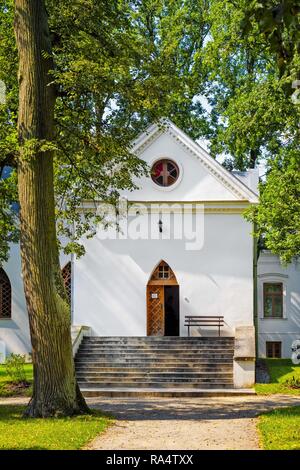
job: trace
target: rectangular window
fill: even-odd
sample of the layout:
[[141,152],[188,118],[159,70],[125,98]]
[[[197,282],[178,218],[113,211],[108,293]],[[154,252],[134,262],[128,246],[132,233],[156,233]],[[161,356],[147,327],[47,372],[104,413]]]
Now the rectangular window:
[[264,318],[283,318],[283,283],[264,283],[264,290],[263,288],[264,296]]
[[266,342],[266,357],[269,358],[281,358],[281,346],[282,344],[283,343],[275,341],[277,342],[272,341],[274,342]]

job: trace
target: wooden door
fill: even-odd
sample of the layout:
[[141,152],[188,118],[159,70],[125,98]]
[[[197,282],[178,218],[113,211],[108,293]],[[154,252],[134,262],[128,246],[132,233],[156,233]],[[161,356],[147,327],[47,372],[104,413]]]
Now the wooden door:
[[164,286],[160,285],[148,285],[147,288],[147,336],[164,336]]

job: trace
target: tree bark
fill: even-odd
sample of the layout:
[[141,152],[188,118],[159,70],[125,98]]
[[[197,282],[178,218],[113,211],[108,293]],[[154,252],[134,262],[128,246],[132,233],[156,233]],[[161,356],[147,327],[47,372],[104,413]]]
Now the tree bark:
[[28,312],[32,345],[32,356],[34,371],[33,395],[25,413],[32,417],[42,417],[62,415],[67,416],[89,411],[76,383],[71,337],[71,314],[60,271],[59,254],[56,236],[54,187],[53,180],[53,160],[54,152],[50,145],[54,134],[54,118],[55,92],[49,72],[54,68],[47,14],[44,0],[15,0],[15,32],[19,57],[19,100],[18,131],[20,147],[18,166],[18,186],[20,205],[20,219],[22,271]]
[[258,156],[258,152],[259,153],[257,149],[250,149],[250,158],[249,165],[250,169],[254,169],[255,167]]

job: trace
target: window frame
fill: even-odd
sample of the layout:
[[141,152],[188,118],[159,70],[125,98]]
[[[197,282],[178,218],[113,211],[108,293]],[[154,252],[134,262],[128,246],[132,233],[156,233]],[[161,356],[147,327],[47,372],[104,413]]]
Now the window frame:
[[175,158],[172,156],[168,156],[164,154],[157,156],[149,160],[148,164],[152,172],[152,170],[153,166],[158,163],[158,162],[163,160],[167,160],[171,162],[177,166],[178,170],[178,176],[175,182],[169,186],[161,186],[155,182],[152,178],[151,171],[150,173],[150,177],[148,178],[150,181],[151,186],[156,190],[164,192],[169,192],[174,190],[181,182],[183,177],[184,171],[184,169],[180,161],[179,161]]
[[[11,282],[8,275],[4,269],[0,267],[0,288],[1,292],[0,297],[0,319],[1,321],[10,320],[12,319],[12,289]],[[3,309],[3,299],[6,295],[9,297],[8,303],[8,307],[9,315],[5,317],[2,313]],[[2,288],[3,283],[1,282],[1,278],[3,278],[7,288],[8,288],[8,292],[7,294],[3,295],[3,286]]]
[[[271,318],[280,319],[284,318],[284,311],[283,307],[284,290],[283,282],[267,281],[268,282],[263,282],[263,318]],[[281,316],[275,315],[275,299],[277,299],[280,298],[281,302]],[[272,301],[272,310],[271,315],[266,315],[266,299],[271,297]],[[267,288],[272,285],[275,286],[280,286],[280,290],[281,289],[279,293],[274,292],[270,293],[267,292]]]
[[162,279],[162,280],[166,279],[170,279],[170,269],[169,265],[161,264],[158,267],[158,279]]
[[[257,291],[258,299],[258,318],[262,321],[283,321],[288,319],[287,314],[289,308],[290,302],[289,276],[285,274],[273,272],[269,273],[262,273],[258,274],[258,293]],[[282,282],[283,288],[283,313],[282,317],[264,317],[264,291],[263,287],[265,283],[267,284],[272,283],[277,284]]]
[[61,274],[63,279],[64,285],[68,298],[70,304],[71,306],[72,298],[72,263],[73,262],[69,261],[61,268]]
[[[282,357],[282,341],[266,341],[266,358],[274,359],[276,358],[281,359]],[[268,355],[268,348],[271,347],[272,351],[272,356]],[[278,345],[279,347],[279,355],[276,355],[276,351],[275,350]]]
[[[175,184],[179,177],[180,171],[178,166],[177,163],[170,159],[164,158],[165,159],[160,159],[158,160],[152,165],[151,170],[151,178],[154,183],[159,186],[164,188],[173,186]],[[155,180],[152,173],[154,168],[157,164],[161,164],[163,168],[163,173],[156,178],[162,176],[163,182],[161,185],[156,179]],[[169,184],[168,178],[169,180],[168,170],[167,168],[168,164],[174,165],[173,166],[177,173],[176,174],[176,178],[174,178],[174,181]]]

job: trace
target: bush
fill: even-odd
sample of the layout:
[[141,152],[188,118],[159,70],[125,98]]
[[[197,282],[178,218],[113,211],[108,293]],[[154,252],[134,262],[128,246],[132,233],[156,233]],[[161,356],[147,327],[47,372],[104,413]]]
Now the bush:
[[5,367],[6,367],[6,371],[8,375],[14,383],[24,383],[28,380],[26,380],[25,363],[25,355],[15,354],[12,353],[6,360]]
[[300,378],[298,377],[295,378],[294,376],[291,378],[287,379],[284,383],[291,388],[300,389]]

